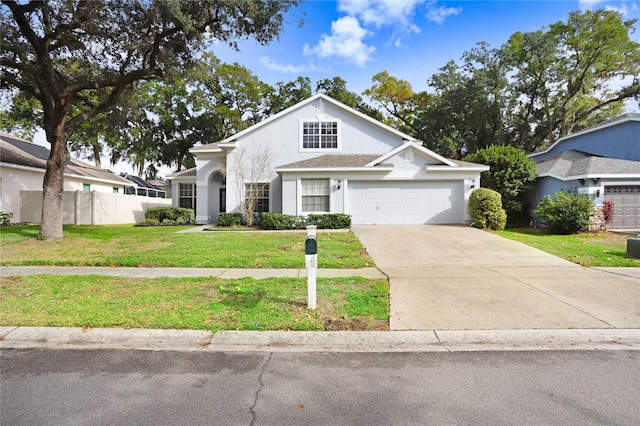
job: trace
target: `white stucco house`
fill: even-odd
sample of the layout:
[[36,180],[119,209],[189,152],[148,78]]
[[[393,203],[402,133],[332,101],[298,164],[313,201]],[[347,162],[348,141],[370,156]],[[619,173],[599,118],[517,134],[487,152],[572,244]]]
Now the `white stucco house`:
[[[257,190],[260,194],[256,210],[298,215],[313,213],[343,213],[351,215],[353,224],[463,224],[469,221],[468,200],[473,189],[480,186],[480,173],[487,170],[488,166],[448,159],[422,146],[420,141],[367,116],[323,94],[317,94],[259,123],[221,141],[193,148],[191,152],[196,156],[196,167],[168,176],[172,183],[174,206],[195,208],[197,223],[216,223],[219,212],[239,212],[242,199],[248,190]],[[243,181],[237,186],[239,175],[250,176],[251,161],[247,162],[247,156],[264,152],[269,153],[253,158],[255,164],[268,156],[270,173],[257,182]]]
[[[50,153],[49,149],[35,144],[6,132],[0,131],[0,211],[13,214],[12,222],[17,223],[24,221],[39,222],[41,206],[32,208],[22,202],[21,198],[24,193],[30,191],[42,191],[47,159]],[[94,191],[110,194],[123,194],[126,187],[130,182],[115,174],[79,160],[71,158],[65,167],[64,192],[76,191],[89,192]]]

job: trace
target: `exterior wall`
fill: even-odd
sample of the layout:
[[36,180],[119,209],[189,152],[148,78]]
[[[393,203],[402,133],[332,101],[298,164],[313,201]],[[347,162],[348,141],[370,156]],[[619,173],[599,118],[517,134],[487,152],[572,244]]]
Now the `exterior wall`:
[[[323,111],[316,110],[319,102],[315,101],[292,111],[276,120],[267,123],[257,130],[237,140],[237,149],[243,146],[248,146],[255,152],[266,145],[273,156],[272,166],[274,169],[279,166],[316,157],[325,154],[377,154],[382,155],[399,146],[403,143],[399,136],[372,125],[349,113],[326,102],[323,102]],[[324,120],[339,120],[339,126],[340,150],[330,150],[319,152],[303,152],[299,149],[300,139],[300,122],[318,120],[319,116]],[[292,190],[274,171],[270,179],[270,211],[291,214],[287,212],[292,210],[290,198],[283,195],[283,190],[290,194]],[[240,205],[237,194],[237,185],[233,185],[231,175],[227,182],[227,212],[240,212]],[[235,152],[231,151],[227,157],[227,170],[232,171],[237,167]],[[198,169],[198,177],[202,171]]]
[[[64,191],[64,201],[63,224],[90,225],[119,224],[139,223],[144,221],[144,216],[147,209],[154,207],[171,207],[171,199],[148,197],[93,191],[89,192],[83,191]],[[42,207],[42,191],[20,191],[20,214],[22,222],[40,223]]]
[[538,162],[558,153],[568,150],[574,150],[586,152],[592,154],[611,158],[640,161],[640,120],[631,120],[600,129],[582,132],[559,141],[548,150],[550,151],[530,156],[534,161]]
[[[12,223],[28,222],[32,222],[33,215],[29,214],[29,219],[23,218],[21,212],[21,191],[42,191],[45,170],[28,167],[21,167],[13,165],[3,164],[0,168],[0,211],[13,213]],[[64,191],[82,191],[84,182],[90,184],[92,191],[107,193],[113,193],[113,187],[118,188],[119,193],[123,195],[125,185],[120,183],[99,181],[74,175],[66,175],[64,183]],[[39,216],[36,222],[40,222]],[[41,211],[37,214],[40,215]]]
[[20,192],[26,190],[42,190],[44,171],[17,169],[4,166],[0,168],[1,188],[0,211],[13,214],[12,223],[19,223],[23,221],[20,212]]

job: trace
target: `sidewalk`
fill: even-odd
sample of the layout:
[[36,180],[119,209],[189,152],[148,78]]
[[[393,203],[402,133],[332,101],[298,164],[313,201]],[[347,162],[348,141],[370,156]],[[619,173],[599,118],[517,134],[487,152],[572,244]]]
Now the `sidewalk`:
[[[570,327],[537,327],[533,329],[512,329],[474,330],[469,327],[448,327],[411,331],[353,332],[222,331],[215,333],[199,330],[93,329],[45,327],[0,327],[0,348],[103,349],[160,350],[213,352],[218,351],[318,352],[442,352],[508,350],[640,350],[640,330],[636,327]],[[13,267],[0,267],[0,276],[44,274],[103,275],[137,278],[176,277],[264,278],[271,277],[306,277],[306,269],[252,269],[162,268],[57,267],[39,267],[35,266]],[[369,278],[388,278],[377,268],[352,269],[317,269],[318,277],[362,276]],[[599,274],[613,274],[633,280],[638,278],[638,268],[600,268]],[[495,304],[486,305],[485,309],[495,310]],[[430,275],[434,277],[435,267]]]
[[[221,268],[190,268],[166,267],[162,268],[124,267],[77,267],[33,266],[2,266],[0,270],[0,276],[37,275],[101,275],[134,278],[158,278],[162,277],[175,278],[211,277],[230,279],[248,277],[259,279],[277,277],[307,277],[307,269],[243,269]],[[346,269],[326,269],[318,268],[316,277],[325,278],[358,276],[371,279],[388,278],[381,271],[376,268]]]

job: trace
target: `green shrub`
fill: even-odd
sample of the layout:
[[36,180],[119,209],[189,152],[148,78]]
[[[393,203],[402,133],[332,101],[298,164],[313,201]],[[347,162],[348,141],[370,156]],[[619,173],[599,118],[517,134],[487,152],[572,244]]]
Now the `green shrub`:
[[465,156],[463,160],[489,165],[491,170],[481,173],[481,181],[482,187],[491,189],[500,193],[502,197],[502,206],[507,213],[509,226],[515,226],[529,223],[529,198],[537,175],[535,162],[525,155],[522,150],[511,146],[490,146]]
[[351,227],[351,216],[346,214],[335,213],[333,214],[309,214],[307,222],[308,225],[314,225],[321,229],[343,229]]
[[241,226],[242,224],[242,213],[219,213],[218,218],[218,226],[222,227],[226,227]]
[[193,224],[195,221],[195,215],[193,210],[191,209],[175,207],[156,207],[154,208],[149,208],[145,213],[146,224],[155,224],[155,220],[159,224],[166,225],[189,224]]
[[303,229],[309,225],[317,226],[318,229],[346,229],[351,227],[351,216],[344,214],[309,214],[308,217],[282,214],[278,213],[262,213],[262,228],[270,230]]
[[554,194],[554,198],[548,195],[540,202],[534,212],[534,215],[541,219],[549,228],[550,232],[557,234],[568,234],[577,233],[588,229],[590,223],[589,219],[594,207],[590,197],[586,194],[579,194],[573,190],[566,191],[560,190]]
[[4,212],[0,211],[0,226],[5,226],[10,225],[11,221],[11,220],[13,217],[13,213],[9,212]]
[[502,207],[502,202],[501,195],[496,191],[486,188],[479,188],[472,192],[469,201],[469,205],[470,215],[473,221],[472,225],[477,228],[486,229],[500,230],[504,229],[507,219],[506,211]]
[[287,215],[279,213],[262,213],[262,229],[270,230],[304,229],[307,225],[307,221],[305,217],[301,216]]

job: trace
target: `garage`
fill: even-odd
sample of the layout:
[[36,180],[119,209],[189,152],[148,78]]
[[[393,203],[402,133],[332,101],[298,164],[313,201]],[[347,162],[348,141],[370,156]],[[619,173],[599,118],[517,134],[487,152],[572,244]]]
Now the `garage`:
[[352,217],[352,222],[357,225],[374,224],[448,224],[464,223],[465,214],[464,207],[464,188],[463,181],[348,181],[348,197],[349,213]]
[[604,195],[604,199],[614,203],[614,213],[613,222],[606,227],[610,229],[640,229],[640,186],[627,185],[625,186],[605,186]]

